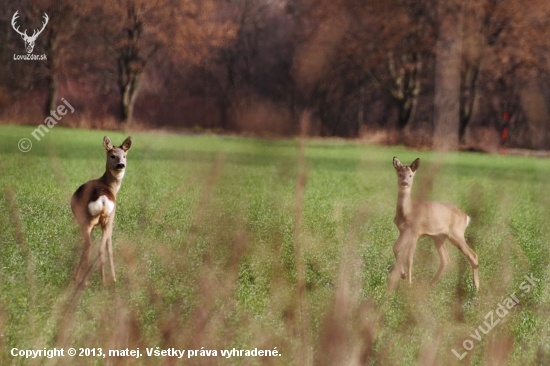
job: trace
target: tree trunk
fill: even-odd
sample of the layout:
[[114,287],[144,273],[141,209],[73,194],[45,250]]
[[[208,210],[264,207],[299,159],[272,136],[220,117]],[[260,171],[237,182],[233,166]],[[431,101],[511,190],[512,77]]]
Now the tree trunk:
[[548,110],[541,90],[537,82],[537,74],[530,74],[521,83],[521,87],[519,95],[522,109],[523,109],[529,129],[530,139],[530,147],[534,149],[544,149],[549,147],[548,140],[550,136],[550,130],[547,122],[550,120],[550,114]]
[[366,76],[364,71],[361,71],[359,82],[358,104],[357,125],[357,132],[359,136],[363,130],[365,123],[364,118],[365,106],[366,84]]
[[396,67],[392,53],[388,58],[388,68],[394,84],[389,90],[398,108],[398,128],[402,133],[406,132],[414,118],[418,98],[421,88],[421,83],[420,74],[422,66],[421,54],[415,53],[410,57],[406,56],[407,66]]
[[435,86],[434,109],[434,148],[443,151],[457,150],[459,137],[460,109],[460,75],[462,44],[462,2],[458,0],[440,0],[438,6],[440,22],[438,39],[436,45]]
[[226,131],[229,130],[230,124],[229,119],[230,121],[231,109],[232,101],[225,95],[220,97],[221,98],[219,102],[220,112],[220,117],[219,126],[222,130]]
[[135,60],[120,56],[118,64],[119,66],[119,77],[118,81],[120,94],[120,104],[121,108],[120,113],[120,122],[126,124],[132,124],[134,106],[140,84],[140,79],[146,63],[141,64],[140,67],[136,67],[137,62]]
[[132,107],[133,109],[132,97],[130,94],[130,89],[129,87],[125,87],[121,95],[121,108],[120,121],[123,123],[131,123],[132,117]]
[[48,89],[47,98],[45,108],[45,115],[50,116],[51,111],[55,111],[57,107],[58,91],[58,79],[57,72],[50,74],[47,78]]
[[120,119],[121,123],[131,124],[133,119],[134,105],[140,85],[140,79],[144,73],[148,58],[156,51],[151,51],[148,57],[144,56],[143,51],[140,46],[140,41],[143,30],[143,21],[135,7],[135,4],[129,4],[126,21],[128,25],[126,29],[126,37],[125,41],[117,51],[118,63],[118,81],[121,100],[121,108]]
[[45,115],[50,116],[51,111],[57,109],[58,87],[58,75],[59,65],[58,42],[58,38],[57,34],[53,33],[49,33],[49,38],[47,41],[47,46],[48,54],[49,58],[47,62],[47,75],[46,79],[47,83],[47,97],[45,107]]
[[417,102],[417,96],[412,96],[405,99],[397,101],[398,109],[398,126],[399,130],[403,131],[408,130],[409,125],[410,126],[415,114]]
[[459,135],[459,141],[464,143],[464,140],[466,129],[473,115],[477,100],[476,85],[480,70],[480,64],[479,62],[473,65],[469,64],[465,67],[464,76],[462,77],[461,88],[460,116]]

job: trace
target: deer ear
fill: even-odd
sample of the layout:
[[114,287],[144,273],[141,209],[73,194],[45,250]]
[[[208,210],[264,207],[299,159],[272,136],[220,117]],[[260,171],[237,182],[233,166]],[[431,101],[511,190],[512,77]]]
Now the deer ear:
[[121,146],[121,147],[125,152],[129,150],[130,150],[132,143],[132,137],[130,136],[128,136],[124,141]]
[[103,140],[103,145],[105,149],[106,150],[108,151],[113,149],[113,145],[111,141],[108,136],[105,136]]
[[393,165],[395,169],[399,169],[402,168],[402,164],[397,157],[394,157],[393,160]]
[[414,173],[419,167],[420,163],[420,159],[418,158],[413,161],[413,162],[410,166],[411,169]]

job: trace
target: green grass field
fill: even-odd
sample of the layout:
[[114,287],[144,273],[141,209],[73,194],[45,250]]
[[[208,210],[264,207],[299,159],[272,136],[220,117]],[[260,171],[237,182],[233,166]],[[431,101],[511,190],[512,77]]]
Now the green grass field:
[[[106,134],[118,145],[127,135],[117,132],[87,131],[55,127],[38,142],[30,135],[35,127],[0,126],[0,318],[1,365],[262,365],[550,365],[549,204],[549,160],[470,153],[450,154],[442,158],[436,153],[329,140],[265,140],[252,138],[135,133],[128,159],[128,168],[118,198],[113,242],[117,282],[101,286],[97,266],[91,273],[89,286],[79,291],[72,280],[83,243],[70,209],[69,199],[79,185],[104,173],[106,159],[101,140]],[[439,265],[438,253],[430,239],[420,239],[415,256],[412,287],[402,280],[394,293],[386,293],[387,279],[395,261],[391,247],[399,234],[393,222],[397,192],[396,176],[391,161],[395,154],[405,163],[422,158],[412,192],[426,191],[426,199],[454,202],[473,218],[465,237],[479,257],[480,291],[475,293],[468,261],[453,245],[446,243],[451,259],[438,284],[430,289],[429,284]],[[28,359],[11,356],[12,350],[55,348],[114,350],[139,348],[143,357],[66,357]],[[147,356],[146,349],[197,350],[196,356],[179,358]],[[277,350],[278,357],[221,356],[221,350]],[[496,314],[501,302],[513,293],[520,301],[500,319]],[[16,143],[23,137],[33,141],[32,151],[21,153]],[[540,280],[528,292],[519,288],[529,274]],[[486,335],[478,329],[488,330],[490,312],[498,322]],[[201,356],[201,350],[216,350],[217,356]],[[100,229],[93,234],[97,245]]]

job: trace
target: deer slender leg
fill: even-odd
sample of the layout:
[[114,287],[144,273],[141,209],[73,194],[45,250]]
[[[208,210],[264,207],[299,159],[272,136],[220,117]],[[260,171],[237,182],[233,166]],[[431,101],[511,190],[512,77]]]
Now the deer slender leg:
[[110,264],[111,274],[114,282],[116,282],[115,268],[114,266],[113,255],[112,240],[111,233],[107,241],[107,247]]
[[399,236],[393,247],[393,250],[396,260],[394,267],[390,274],[390,278],[388,284],[388,289],[392,290],[395,288],[397,281],[399,273],[403,280],[406,278],[404,267],[405,254],[407,253],[408,244],[408,240],[409,234],[402,232]]
[[102,227],[103,232],[99,248],[100,272],[101,270],[101,281],[103,285],[105,282],[105,273],[104,269],[106,258],[106,254],[105,252],[107,247],[107,243],[109,239],[109,237],[108,228],[104,227]]
[[394,267],[394,270],[399,270],[401,275],[402,280],[403,279],[407,278],[406,277],[402,261],[400,261],[400,256],[399,258],[400,251],[402,251],[404,243],[406,242],[406,234],[403,232],[402,234],[401,232],[393,247],[393,251],[396,259],[396,263]]
[[75,274],[74,278],[76,282],[84,281],[85,286],[87,283],[87,275],[89,267],[89,255],[91,250],[92,242],[91,235],[93,230],[93,226],[82,225],[81,228],[82,235],[84,239],[84,246],[80,261]]
[[445,247],[445,241],[446,237],[443,235],[439,235],[437,236],[433,236],[432,238],[438,251],[440,258],[440,265],[438,270],[430,283],[431,287],[432,286],[437,283],[445,267],[446,267],[450,260],[447,250]]
[[473,279],[476,290],[479,289],[478,262],[478,257],[476,253],[469,247],[465,240],[463,233],[453,232],[449,237],[449,239],[453,245],[455,245],[466,257],[470,263],[472,267],[473,275]]
[[414,254],[416,249],[417,237],[413,237],[411,235],[408,239],[407,251],[407,255],[408,277],[408,283],[411,284],[412,282],[412,271]]

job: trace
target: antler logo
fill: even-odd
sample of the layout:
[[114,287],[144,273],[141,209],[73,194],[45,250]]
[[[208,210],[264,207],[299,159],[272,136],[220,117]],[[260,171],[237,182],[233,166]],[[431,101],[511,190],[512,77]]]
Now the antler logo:
[[13,15],[11,23],[14,30],[21,35],[25,43],[25,46],[27,53],[32,53],[37,37],[41,34],[47,24],[49,19],[47,14],[44,12],[44,20],[43,24],[42,29],[38,30],[34,30],[32,36],[27,36],[27,29],[23,32],[19,31],[19,25],[16,29],[16,20],[19,16],[17,10],[16,13]]

